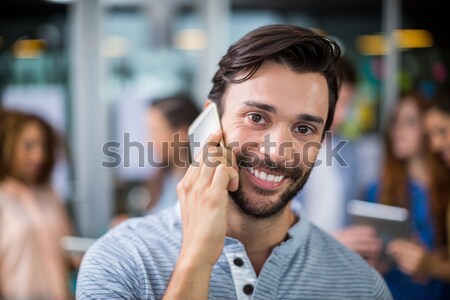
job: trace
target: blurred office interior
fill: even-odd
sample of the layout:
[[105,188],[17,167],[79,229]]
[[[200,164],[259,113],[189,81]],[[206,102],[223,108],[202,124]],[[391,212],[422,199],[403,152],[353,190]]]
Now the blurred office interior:
[[[59,162],[53,176],[56,187],[74,218],[78,236],[96,238],[106,232],[117,209],[118,183],[150,177],[153,171],[147,162],[146,133],[143,111],[151,99],[179,93],[189,93],[201,107],[206,99],[219,58],[224,54],[228,46],[250,30],[265,24],[286,23],[308,27],[335,38],[344,50],[345,55],[356,65],[358,76],[357,91],[351,111],[342,129],[344,136],[353,139],[381,131],[399,93],[415,85],[431,96],[439,86],[448,82],[450,42],[446,35],[448,21],[444,1],[356,0],[277,0],[35,0],[1,0],[0,8],[0,106],[35,112],[49,120],[67,139],[67,156]],[[111,162],[112,157],[105,157],[105,145],[112,140],[121,144],[116,150],[122,158],[117,166],[105,167],[104,161]],[[141,143],[145,148],[144,157],[136,143]]]

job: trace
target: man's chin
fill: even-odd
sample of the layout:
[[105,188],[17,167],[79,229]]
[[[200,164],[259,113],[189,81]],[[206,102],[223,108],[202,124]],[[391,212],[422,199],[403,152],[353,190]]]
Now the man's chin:
[[303,187],[309,177],[312,169],[310,169],[302,176],[296,180],[289,178],[288,177],[284,183],[275,189],[266,189],[251,182],[245,175],[240,177],[239,187],[236,192],[229,192],[230,196],[242,213],[257,219],[267,219],[279,215]]
[[247,192],[245,188],[239,189],[235,192],[230,192],[230,196],[241,212],[248,216],[258,219],[265,219],[273,217],[281,213],[288,204],[292,198],[288,199],[282,196],[285,191],[265,189],[258,187],[253,187]]

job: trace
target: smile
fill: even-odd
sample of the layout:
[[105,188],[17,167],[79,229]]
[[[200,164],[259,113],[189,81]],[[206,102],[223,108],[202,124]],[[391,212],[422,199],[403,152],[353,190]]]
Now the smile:
[[265,171],[250,167],[245,168],[251,176],[249,176],[249,177],[254,184],[262,188],[269,189],[273,189],[279,187],[287,178],[287,177],[283,175],[271,174],[265,170]]
[[260,179],[263,180],[270,182],[279,182],[286,176],[280,175],[267,174],[267,173],[263,171],[259,171],[256,169],[249,167],[251,168],[247,168],[250,172],[251,174]]

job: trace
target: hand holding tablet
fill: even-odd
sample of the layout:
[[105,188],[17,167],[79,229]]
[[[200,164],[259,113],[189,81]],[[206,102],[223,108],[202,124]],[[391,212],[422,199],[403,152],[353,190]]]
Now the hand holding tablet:
[[407,209],[400,207],[393,206],[353,199],[348,202],[347,208],[347,212],[353,224],[360,225],[369,226],[375,229],[379,238],[383,242],[380,262],[387,264],[393,261],[386,250],[387,246],[393,239],[410,239],[412,234],[412,230],[410,221],[409,212]]
[[392,240],[398,238],[404,238],[409,239],[411,235],[411,229],[408,210],[404,208],[375,203],[354,199],[349,201],[347,208],[347,212],[349,215],[351,220],[354,224],[370,226],[376,228],[379,235],[385,245]]

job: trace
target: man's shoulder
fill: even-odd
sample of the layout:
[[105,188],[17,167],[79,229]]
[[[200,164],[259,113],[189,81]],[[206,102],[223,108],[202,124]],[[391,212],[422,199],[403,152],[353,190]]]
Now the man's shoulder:
[[374,274],[376,271],[366,263],[366,262],[360,255],[346,247],[329,234],[312,224],[309,247],[314,250],[312,253],[312,259],[320,261],[320,265],[328,265],[333,266],[337,273],[346,273],[348,272],[357,273],[361,276],[368,276],[368,280],[373,280]]
[[[89,248],[83,258],[78,277],[77,292],[77,299],[91,299],[87,295],[110,293],[112,295],[121,295],[125,299],[140,299],[146,297],[140,295],[153,295],[153,293],[163,293],[166,282],[176,260],[181,244],[181,227],[176,210],[168,209],[157,214],[127,219],[108,231]],[[108,299],[116,299],[112,297]]]
[[107,233],[116,236],[121,236],[126,235],[131,232],[135,235],[144,235],[148,237],[148,235],[160,235],[157,233],[176,231],[180,228],[181,224],[180,220],[179,207],[176,205],[157,213],[139,217],[134,217],[126,220],[119,224]]
[[119,247],[126,250],[130,253],[134,250],[138,250],[138,252],[150,252],[168,243],[174,245],[181,241],[181,223],[175,207],[163,211],[157,214],[131,218],[124,221],[112,228],[96,241],[92,247],[97,251],[104,251],[109,249],[113,246],[115,248]]
[[310,264],[313,268],[315,274],[321,274],[320,279],[327,286],[336,286],[336,294],[341,287],[346,287],[346,291],[340,291],[344,294],[351,291],[351,294],[367,296],[367,299],[392,299],[389,291],[384,280],[378,272],[368,264],[360,255],[346,247],[329,234],[312,224],[312,226],[308,245],[306,251],[309,255]]
[[290,231],[293,239],[291,249],[295,249],[294,256],[289,256],[284,277],[288,279],[289,284],[283,284],[282,288],[286,293],[285,298],[289,300],[288,293],[299,293],[319,299],[375,299],[383,300],[392,299],[388,289],[383,279],[378,272],[367,264],[360,255],[348,249],[329,234],[319,228],[303,216],[299,224]]

